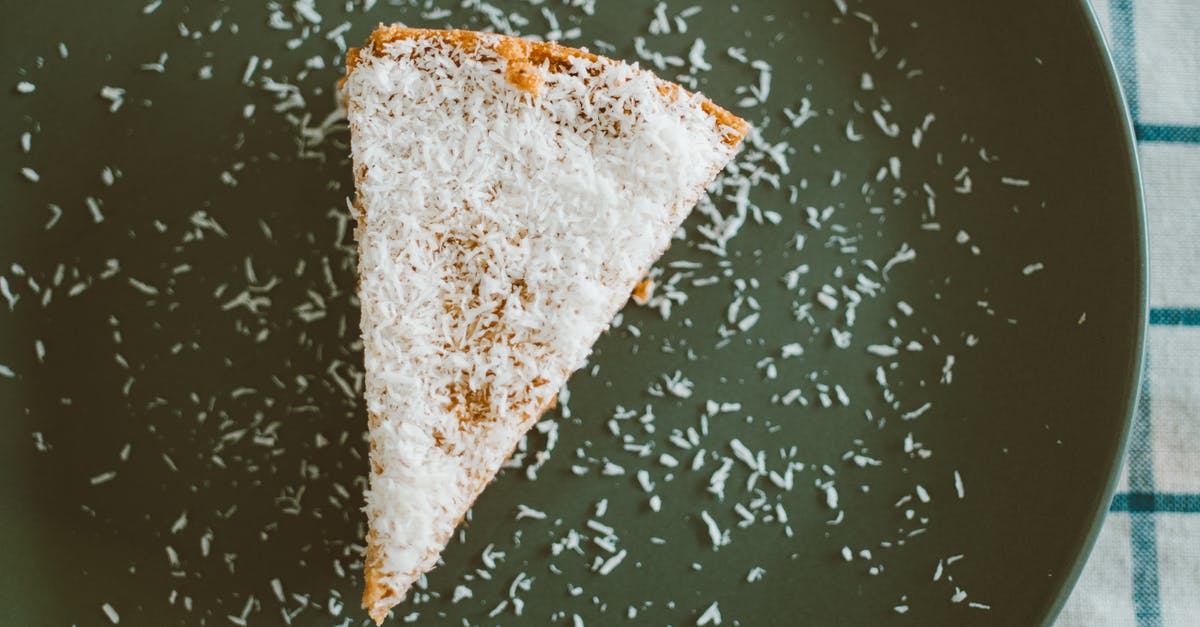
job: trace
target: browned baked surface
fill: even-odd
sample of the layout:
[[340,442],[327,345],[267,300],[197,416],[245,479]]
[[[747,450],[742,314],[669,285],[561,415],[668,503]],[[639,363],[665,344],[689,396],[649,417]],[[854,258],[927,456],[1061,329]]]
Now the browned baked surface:
[[[506,77],[515,86],[536,96],[543,78],[535,69],[545,65],[550,72],[561,72],[570,68],[570,58],[581,58],[598,63],[619,63],[614,60],[586,51],[561,45],[555,42],[538,42],[505,35],[480,33],[476,31],[423,29],[381,24],[370,36],[364,46],[350,50],[347,56],[347,74],[354,69],[362,56],[380,56],[385,45],[398,40],[419,38],[432,39],[450,43],[470,53],[482,44],[509,61]],[[711,116],[719,127],[727,130],[722,137],[727,145],[736,145],[747,135],[748,126],[747,122],[705,98],[700,102],[704,112]],[[660,91],[665,97],[677,90],[687,94],[687,90],[673,83],[661,79]],[[498,44],[483,40],[480,35],[499,38]]]

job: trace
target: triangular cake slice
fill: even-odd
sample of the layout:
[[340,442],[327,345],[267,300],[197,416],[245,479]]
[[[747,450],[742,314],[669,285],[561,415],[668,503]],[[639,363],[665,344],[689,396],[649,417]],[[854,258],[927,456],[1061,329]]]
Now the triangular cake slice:
[[716,173],[732,158],[747,129],[745,122],[704,99],[637,67],[572,48],[492,34],[380,27],[363,48],[351,51],[341,93],[347,103],[357,195],[361,315],[371,456],[366,508],[369,521],[363,605],[379,623],[419,577],[434,566],[460,520],[526,432],[553,401],[570,374],[583,365],[592,346],[669,241]]

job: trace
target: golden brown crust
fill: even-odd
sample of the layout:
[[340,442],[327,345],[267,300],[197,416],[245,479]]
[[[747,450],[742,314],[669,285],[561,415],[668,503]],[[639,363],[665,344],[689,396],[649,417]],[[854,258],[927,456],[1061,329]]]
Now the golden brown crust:
[[633,289],[631,294],[631,298],[637,305],[645,305],[649,302],[653,295],[655,285],[653,280],[647,277],[636,284]]
[[375,621],[376,625],[381,625],[388,614],[391,608],[380,604],[383,600],[391,596],[396,596],[395,591],[383,581],[384,574],[380,567],[382,560],[379,544],[375,539],[373,533],[368,532],[366,552],[364,566],[364,591],[362,601],[362,607],[368,610],[368,615]]
[[[504,35],[462,30],[421,29],[381,24],[371,35],[363,47],[351,49],[347,56],[347,74],[354,69],[363,55],[379,56],[387,44],[398,40],[419,38],[432,39],[450,43],[469,52],[483,45],[508,60],[506,79],[515,86],[536,96],[544,79],[535,69],[544,66],[551,72],[562,72],[571,67],[570,59],[577,58],[603,63],[619,63],[611,59],[586,51],[561,45],[556,42],[538,42]],[[700,104],[704,112],[712,117],[722,132],[724,142],[731,146],[738,144],[746,135],[749,129],[747,122],[705,98]],[[666,97],[674,97],[675,92],[690,93],[678,85],[659,79],[663,83],[659,91]],[[498,38],[499,44],[493,44],[494,38]],[[484,35],[491,41],[484,41]]]
[[[380,605],[381,601],[389,597],[399,597],[398,592],[383,581],[384,573],[381,567],[382,563],[381,548],[373,532],[368,531],[366,542],[366,550],[364,558],[364,590],[362,600],[362,608],[367,609],[370,616],[379,626],[386,617],[391,608]],[[374,459],[375,442],[371,441],[371,471],[375,474],[382,474],[382,468],[378,466]],[[368,411],[369,429],[374,430],[382,420],[378,415]]]

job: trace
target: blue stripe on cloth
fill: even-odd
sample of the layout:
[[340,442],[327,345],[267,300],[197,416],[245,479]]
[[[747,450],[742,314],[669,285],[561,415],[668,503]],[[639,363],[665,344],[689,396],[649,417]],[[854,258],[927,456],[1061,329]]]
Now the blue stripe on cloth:
[[1161,512],[1194,514],[1200,512],[1200,494],[1149,493],[1132,492],[1115,495],[1110,507],[1109,512]]
[[1161,610],[1159,591],[1155,512],[1131,512],[1131,538],[1133,550],[1133,597],[1137,627],[1162,627]]
[[1132,117],[1135,122],[1139,119],[1138,79],[1136,56],[1133,0],[1109,0],[1112,40],[1112,52],[1117,72]]
[[1151,308],[1149,315],[1149,324],[1156,326],[1200,326],[1200,308]]
[[1135,127],[1135,134],[1139,142],[1200,144],[1200,126],[1163,125],[1159,124],[1147,124],[1137,123]]
[[[1133,571],[1133,600],[1138,627],[1162,627],[1158,566],[1155,513],[1146,511],[1130,512]],[[1150,389],[1147,366],[1141,382],[1129,447],[1128,473],[1130,489],[1135,492],[1153,494],[1154,486]]]

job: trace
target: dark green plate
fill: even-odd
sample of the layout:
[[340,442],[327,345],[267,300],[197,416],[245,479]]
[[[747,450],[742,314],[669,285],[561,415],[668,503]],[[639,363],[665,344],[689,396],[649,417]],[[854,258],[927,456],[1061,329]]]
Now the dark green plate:
[[[715,210],[694,216],[659,268],[687,296],[665,321],[655,309],[631,307],[570,385],[571,397],[486,494],[424,588],[396,612],[421,624],[715,624],[754,625],[1048,625],[1067,595],[1100,525],[1120,462],[1139,370],[1145,310],[1144,224],[1128,121],[1096,26],[1083,2],[851,2],[746,2],[736,9],[714,2],[676,22],[687,3],[670,3],[650,35],[653,2],[559,2],[482,2],[319,2],[319,26],[284,2],[274,28],[266,5],[167,1],[145,13],[142,3],[4,2],[0,59],[6,71],[0,272],[13,305],[0,300],[0,542],[0,623],[7,625],[106,625],[108,608],[126,625],[358,624],[363,434],[352,245],[344,214],[350,182],[344,130],[306,146],[334,102],[330,87],[340,74],[337,38],[359,43],[377,22],[484,28],[492,20],[535,35],[558,28],[566,42],[636,59],[635,37],[646,36],[644,50],[683,60],[664,75],[684,74],[697,36],[707,45],[697,87],[755,123],[763,139],[743,152],[746,222],[719,255],[704,247],[713,217],[737,215],[737,175],[714,194]],[[707,489],[726,459],[731,460],[722,501]],[[553,451],[532,482],[527,469],[552,444]],[[763,63],[771,67],[770,94],[760,92]],[[579,551],[553,544],[579,532]],[[519,504],[546,515],[517,519]],[[794,342],[805,354],[782,356]]]

